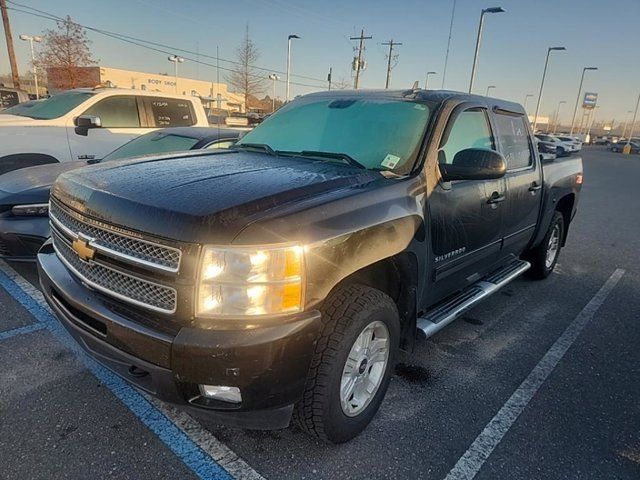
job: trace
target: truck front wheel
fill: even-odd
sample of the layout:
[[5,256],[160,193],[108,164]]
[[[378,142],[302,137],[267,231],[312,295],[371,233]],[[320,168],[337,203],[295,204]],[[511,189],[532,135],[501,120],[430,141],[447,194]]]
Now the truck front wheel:
[[357,436],[369,423],[377,412],[387,390],[399,344],[400,328],[399,315],[393,300],[381,291],[362,285],[350,285],[336,289],[326,300],[322,309],[323,332],[316,346],[303,397],[294,410],[294,420],[304,431],[323,440],[334,443],[343,443]]
[[531,278],[542,279],[547,278],[553,270],[557,262],[565,233],[565,228],[564,217],[560,212],[556,211],[553,217],[547,233],[541,243],[536,247],[525,253],[524,258],[530,262],[532,266],[527,273]]

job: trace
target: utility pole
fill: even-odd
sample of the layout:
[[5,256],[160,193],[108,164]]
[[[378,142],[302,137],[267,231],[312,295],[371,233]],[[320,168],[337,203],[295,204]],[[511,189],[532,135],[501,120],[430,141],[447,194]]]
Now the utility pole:
[[20,83],[19,76],[13,43],[13,39],[11,31],[9,19],[7,11],[6,0],[0,0],[0,7],[5,35],[9,58],[13,85],[15,89],[20,89]]
[[394,39],[392,39],[386,43],[382,43],[383,46],[389,46],[388,60],[387,69],[385,88],[386,89],[390,88],[389,87],[390,78],[391,70],[391,63],[393,55],[393,47],[396,46],[402,45],[402,43],[397,43],[392,40]]
[[327,77],[328,84],[328,88],[329,92],[331,90],[332,78],[332,68],[331,66]]
[[358,54],[355,67],[356,72],[355,79],[354,88],[358,90],[359,82],[360,72],[362,65],[362,55],[364,48],[364,40],[370,39],[374,38],[371,36],[364,36],[364,29],[362,29],[360,37],[350,37],[350,40],[359,40]]

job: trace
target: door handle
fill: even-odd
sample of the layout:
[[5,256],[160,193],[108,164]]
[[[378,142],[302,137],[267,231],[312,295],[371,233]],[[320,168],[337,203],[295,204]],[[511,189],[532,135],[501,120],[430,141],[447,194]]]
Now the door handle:
[[497,204],[502,202],[505,201],[506,197],[497,192],[493,192],[491,196],[488,200],[487,203],[492,204]]
[[543,185],[539,185],[535,182],[533,182],[529,188],[528,190],[531,192],[535,192],[541,190],[542,186]]

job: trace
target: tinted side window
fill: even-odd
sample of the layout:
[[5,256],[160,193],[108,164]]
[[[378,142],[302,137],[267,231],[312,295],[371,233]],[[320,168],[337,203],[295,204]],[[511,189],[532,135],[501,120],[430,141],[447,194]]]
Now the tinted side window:
[[490,128],[484,110],[480,109],[471,109],[463,112],[456,117],[450,131],[445,145],[441,147],[441,151],[445,154],[440,156],[440,162],[451,164],[456,154],[462,150],[472,148],[480,148],[493,149],[494,147]]
[[155,126],[160,127],[189,126],[195,124],[189,101],[165,98],[151,98],[150,101],[151,110]]
[[114,96],[102,100],[92,106],[84,112],[84,115],[92,115],[100,117],[102,123],[102,127],[109,128],[140,128],[140,121],[138,111],[137,101],[135,96]]
[[528,130],[522,116],[518,116],[499,114],[495,115],[498,140],[507,164],[507,168],[511,170],[526,167],[532,165],[532,158],[529,141]]

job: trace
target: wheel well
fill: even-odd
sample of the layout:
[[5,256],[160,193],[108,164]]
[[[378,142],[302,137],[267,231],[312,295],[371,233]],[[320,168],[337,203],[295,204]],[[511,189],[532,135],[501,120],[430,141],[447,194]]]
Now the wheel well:
[[565,229],[564,234],[562,241],[562,246],[565,246],[568,231],[571,220],[571,217],[575,200],[575,194],[571,193],[563,197],[557,202],[556,207],[556,211],[559,211],[563,216]]
[[401,334],[400,345],[403,350],[412,350],[415,339],[416,319],[417,263],[414,255],[408,252],[403,252],[394,256],[379,261],[353,273],[338,283],[334,289],[353,284],[359,284],[366,285],[379,290],[388,295],[395,303],[399,313],[401,325]]

